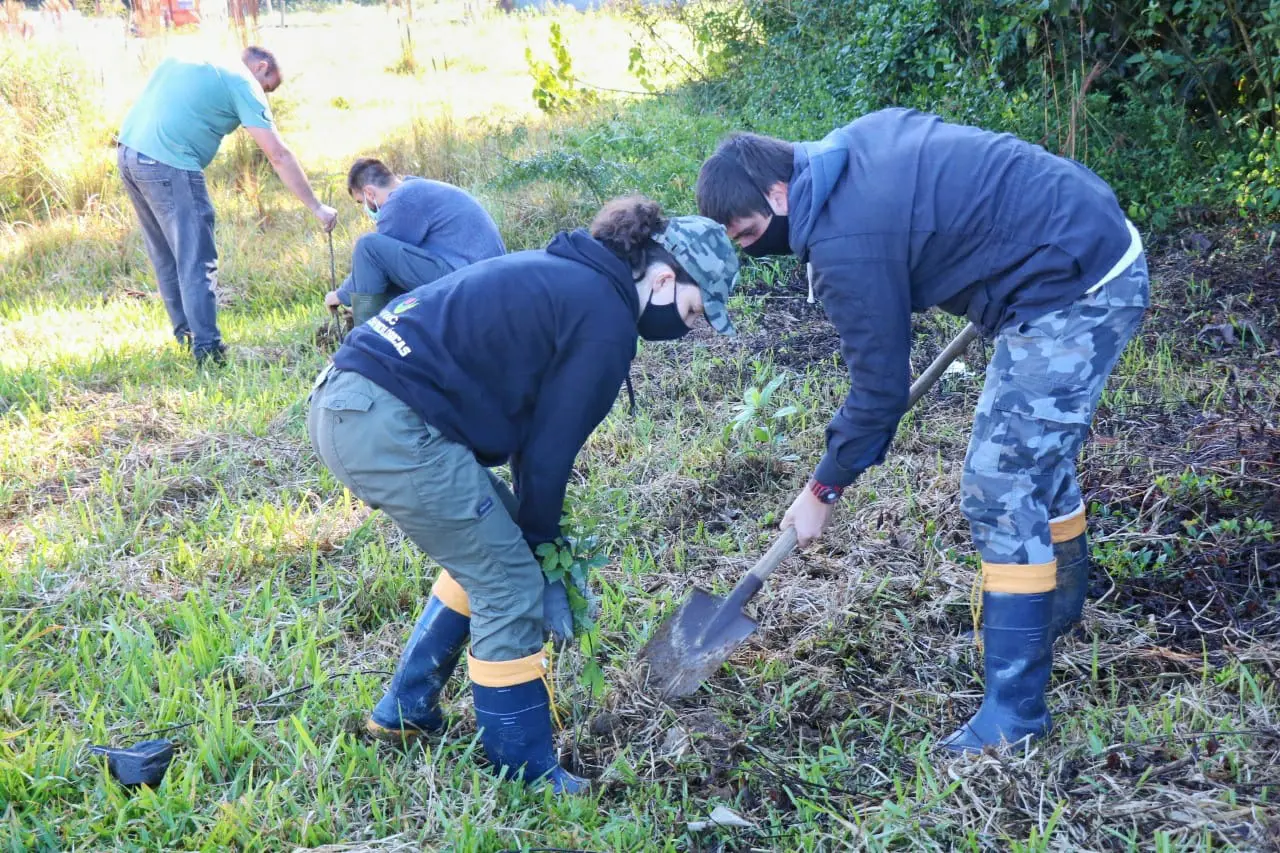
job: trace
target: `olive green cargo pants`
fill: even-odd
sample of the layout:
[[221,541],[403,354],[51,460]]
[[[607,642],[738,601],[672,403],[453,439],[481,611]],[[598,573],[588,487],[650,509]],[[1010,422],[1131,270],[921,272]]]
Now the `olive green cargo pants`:
[[419,548],[449,572],[468,594],[471,612],[472,656],[485,661],[509,661],[526,657],[543,648],[543,573],[514,519],[517,501],[503,481],[477,461],[469,448],[446,439],[395,396],[359,374],[328,367],[317,380],[310,399],[308,429],[312,445],[328,469],[361,500],[388,515]]

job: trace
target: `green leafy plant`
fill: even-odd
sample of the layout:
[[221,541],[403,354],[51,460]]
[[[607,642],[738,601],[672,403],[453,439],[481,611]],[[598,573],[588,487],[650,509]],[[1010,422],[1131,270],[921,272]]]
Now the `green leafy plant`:
[[561,581],[565,585],[574,623],[574,632],[580,644],[584,660],[582,680],[594,695],[600,695],[604,688],[604,673],[593,653],[598,646],[598,629],[595,619],[595,603],[590,592],[590,574],[608,564],[608,558],[595,535],[558,537],[555,541],[541,544],[535,549],[545,577],[552,582]]
[[[761,29],[748,10],[748,5],[734,0],[693,0],[689,2],[658,4],[636,0],[622,0],[617,7],[635,28],[637,44],[631,49],[629,69],[646,89],[652,90],[650,83],[656,75],[668,76],[676,74],[706,82],[731,71],[738,56],[761,41]],[[665,25],[672,23],[683,30],[692,53],[674,46]]]
[[1242,216],[1254,215],[1269,218],[1273,218],[1280,214],[1280,138],[1273,128],[1268,127],[1259,132],[1255,130],[1249,132],[1250,149],[1246,156],[1247,162],[1245,166],[1234,171],[1232,175],[1236,188],[1236,203]]
[[633,45],[629,52],[628,71],[647,92],[657,92],[657,87],[653,81],[653,74],[647,61],[641,45]]
[[562,112],[596,102],[596,94],[579,86],[573,66],[573,61],[559,23],[551,23],[549,42],[555,65],[542,60],[535,59],[532,48],[526,47],[526,60],[530,74],[534,81],[533,98],[540,110],[547,113]]
[[538,546],[535,552],[540,561],[544,575],[550,582],[563,581],[568,591],[568,596],[574,619],[575,634],[594,627],[594,617],[588,591],[589,587],[590,572],[607,564],[608,558],[602,552],[596,536],[590,535],[583,537],[559,537],[553,542],[544,543]]
[[734,434],[745,431],[752,441],[762,444],[777,445],[785,442],[785,436],[779,431],[784,421],[799,412],[795,405],[775,407],[773,401],[774,395],[786,380],[786,374],[779,374],[762,387],[751,387],[746,390],[743,401],[734,406],[735,415],[724,431],[726,441]]

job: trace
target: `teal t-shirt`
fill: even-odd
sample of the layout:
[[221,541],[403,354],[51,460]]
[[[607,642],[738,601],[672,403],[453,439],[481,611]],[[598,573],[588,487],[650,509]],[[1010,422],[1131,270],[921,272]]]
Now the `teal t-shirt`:
[[156,68],[142,94],[126,117],[119,134],[121,143],[160,162],[184,170],[201,171],[212,161],[224,137],[240,126],[270,129],[275,125],[262,88],[245,67],[225,66],[204,62],[189,62],[170,58]]

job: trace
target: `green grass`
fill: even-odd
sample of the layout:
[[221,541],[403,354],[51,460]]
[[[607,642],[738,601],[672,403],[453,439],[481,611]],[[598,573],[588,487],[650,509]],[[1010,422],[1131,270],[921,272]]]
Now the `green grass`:
[[[563,800],[494,780],[481,766],[468,693],[459,675],[446,693],[450,735],[406,750],[376,745],[361,733],[436,571],[385,518],[347,495],[310,452],[303,424],[305,396],[326,355],[313,344],[328,284],[328,245],[278,184],[231,141],[210,171],[226,295],[220,323],[235,356],[224,370],[200,371],[172,344],[130,209],[113,182],[90,204],[8,230],[0,251],[0,849],[495,850],[546,847],[603,851],[749,849],[1265,849],[1275,828],[1277,661],[1275,491],[1277,379],[1264,346],[1220,347],[1196,331],[1232,316],[1276,329],[1273,303],[1228,298],[1244,280],[1275,280],[1244,231],[1204,270],[1169,249],[1156,265],[1156,308],[1118,369],[1080,466],[1092,511],[1101,586],[1083,632],[1061,646],[1051,701],[1058,729],[1031,755],[943,761],[929,747],[976,708],[982,685],[967,627],[973,559],[956,491],[985,352],[976,344],[964,357],[974,375],[949,381],[905,420],[890,458],[853,489],[822,545],[784,565],[755,605],[762,633],[694,699],[669,707],[646,694],[633,661],[638,648],[694,584],[723,592],[767,546],[777,520],[820,452],[826,421],[848,383],[817,305],[808,306],[785,265],[751,267],[736,343],[700,335],[693,346],[645,345],[634,369],[639,411],[619,405],[581,453],[569,497],[573,523],[599,534],[612,560],[596,579],[602,599],[599,646],[555,656],[563,760],[600,783],[592,796]],[[495,212],[510,248],[530,246],[588,219],[603,198],[638,189],[689,212],[695,168],[720,133],[740,122],[712,86],[675,89],[549,121],[532,111],[522,40],[543,49],[548,18],[525,15],[463,23],[444,4],[419,13],[419,75],[394,75],[350,46],[352,29],[369,28],[399,45],[395,24],[380,8],[295,16],[278,38],[293,50],[281,112],[285,138],[340,203],[339,272],[365,222],[340,194],[340,175],[354,155],[377,151],[403,169],[467,185]],[[129,795],[113,784],[86,743],[126,744],[178,723],[176,759],[162,787]],[[627,31],[616,18],[558,13],[582,78],[624,89]],[[917,320],[917,371],[961,323],[932,314]],[[753,820],[755,830],[687,830],[720,803]],[[743,428],[726,430],[752,394],[778,379],[772,398]],[[608,688],[596,698],[580,679],[586,652],[602,664]],[[108,114],[140,77],[102,100]],[[1228,595],[1233,606],[1187,617]]]

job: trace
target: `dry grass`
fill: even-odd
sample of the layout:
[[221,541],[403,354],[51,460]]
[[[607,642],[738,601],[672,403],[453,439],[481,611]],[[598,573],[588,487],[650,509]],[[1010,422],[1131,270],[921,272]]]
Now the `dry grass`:
[[[1162,835],[1257,850],[1276,844],[1273,808],[1280,733],[1275,707],[1275,667],[1280,661],[1280,543],[1266,525],[1280,520],[1280,400],[1264,365],[1276,343],[1271,265],[1246,243],[1205,264],[1173,250],[1156,255],[1158,304],[1183,294],[1176,270],[1196,263],[1215,276],[1214,303],[1246,286],[1268,338],[1228,359],[1240,382],[1233,396],[1183,399],[1178,417],[1159,404],[1114,406],[1102,412],[1082,465],[1100,561],[1083,627],[1060,646],[1051,700],[1060,732],[1027,754],[953,760],[921,748],[972,714],[981,698],[980,666],[967,635],[972,564],[957,501],[958,471],[979,379],[928,399],[898,440],[887,466],[868,474],[819,547],[785,562],[755,606],[760,631],[698,698],[668,706],[653,699],[625,660],[611,672],[609,699],[571,739],[578,770],[609,780],[623,762],[648,782],[693,785],[716,798],[818,816],[805,830],[874,846],[884,838],[862,828],[895,813],[885,807],[903,778],[933,777],[938,796],[917,818],[950,838],[976,839],[979,848],[1019,833],[1052,838],[1057,849],[1114,849]],[[655,554],[643,590],[678,603],[693,586],[726,591],[763,550],[766,515],[779,510],[806,469],[764,453],[729,454],[689,474],[648,472],[629,490],[643,517],[632,543]],[[767,300],[756,330],[742,336],[742,345],[814,379],[826,375],[828,330],[803,301]],[[660,414],[687,390],[689,370],[670,351],[653,348],[638,363],[641,405]],[[1135,365],[1160,356],[1165,324],[1183,321],[1157,306],[1120,384],[1141,398],[1159,397]],[[688,543],[693,526],[753,545],[733,558]],[[814,776],[814,767],[833,736],[841,744],[838,776]],[[1157,486],[1160,475],[1188,482],[1215,478],[1202,492]],[[733,344],[702,341],[712,359],[741,359]],[[1220,523],[1216,539],[1196,541],[1182,522],[1193,519],[1202,529]],[[1174,556],[1148,567],[1133,562],[1169,542]],[[946,339],[940,333],[917,348],[919,365]],[[1231,521],[1258,521],[1260,533],[1232,535]],[[614,571],[602,580],[621,589],[637,580]],[[679,568],[664,543],[685,540]],[[586,461],[593,473],[607,466],[593,447]],[[1202,367],[1202,354],[1183,349],[1184,365]],[[796,435],[793,444],[816,444],[818,436]]]

